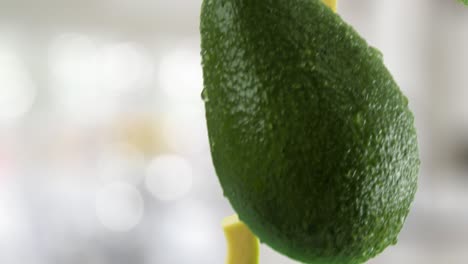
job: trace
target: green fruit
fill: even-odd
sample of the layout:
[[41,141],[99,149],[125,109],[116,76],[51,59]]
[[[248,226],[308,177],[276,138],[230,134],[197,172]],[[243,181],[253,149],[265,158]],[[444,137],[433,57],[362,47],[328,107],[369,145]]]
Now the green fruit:
[[416,192],[419,161],[414,119],[407,101],[383,63],[381,54],[369,45],[346,23],[318,0],[204,0],[201,17],[202,51],[205,89],[203,93],[213,162],[225,195],[241,218],[261,240],[276,250],[294,259],[308,263],[344,264],[365,262],[396,242]]

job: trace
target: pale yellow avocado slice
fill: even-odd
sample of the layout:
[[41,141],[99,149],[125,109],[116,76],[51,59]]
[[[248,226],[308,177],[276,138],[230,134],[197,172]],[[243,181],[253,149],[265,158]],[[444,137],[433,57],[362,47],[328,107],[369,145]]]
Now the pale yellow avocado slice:
[[246,225],[240,221],[237,215],[233,215],[224,219],[222,224],[227,242],[227,251],[226,264],[259,264],[259,241]]
[[332,10],[336,12],[337,6],[337,0],[323,0],[324,3],[329,6]]
[[[240,220],[237,215],[233,215],[224,219],[222,223],[227,243],[227,251],[226,264],[259,264],[259,241],[246,225],[242,222]],[[323,2],[336,12],[337,6],[337,0],[323,0]]]

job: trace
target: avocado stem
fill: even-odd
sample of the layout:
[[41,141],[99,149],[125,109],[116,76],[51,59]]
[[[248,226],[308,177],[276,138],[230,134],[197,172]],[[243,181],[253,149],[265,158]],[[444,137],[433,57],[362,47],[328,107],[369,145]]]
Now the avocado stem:
[[224,219],[222,225],[226,239],[227,243],[227,249],[226,264],[259,264],[259,241],[256,237],[244,223],[239,219],[237,215],[233,215]]

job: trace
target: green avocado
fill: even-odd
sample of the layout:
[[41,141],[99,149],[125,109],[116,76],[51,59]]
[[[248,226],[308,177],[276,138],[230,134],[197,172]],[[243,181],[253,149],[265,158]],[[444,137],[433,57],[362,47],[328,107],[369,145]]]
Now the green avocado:
[[407,100],[384,65],[381,53],[373,48],[336,14],[319,0],[204,0],[201,17],[201,30],[204,89],[202,95],[205,105],[212,159],[224,193],[243,222],[264,242],[277,251],[301,262],[320,264],[346,264],[363,263],[397,242],[397,237],[406,219],[417,188],[417,176],[420,163],[413,115],[409,109]]

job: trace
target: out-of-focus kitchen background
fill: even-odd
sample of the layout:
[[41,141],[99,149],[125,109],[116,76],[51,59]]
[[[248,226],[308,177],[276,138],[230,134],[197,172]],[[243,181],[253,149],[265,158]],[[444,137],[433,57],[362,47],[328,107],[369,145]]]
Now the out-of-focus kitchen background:
[[[201,94],[202,86],[198,26],[201,0],[0,0],[0,263],[9,264],[190,264],[218,264],[224,262],[224,239],[220,224],[222,218],[233,213],[218,184],[209,153]],[[454,0],[439,1],[407,0],[382,1],[368,0],[343,1],[339,2],[339,13],[373,45],[382,50],[386,63],[407,95],[416,117],[422,162],[419,191],[398,245],[390,248],[369,263],[376,264],[408,263],[413,264],[462,264],[468,260],[468,9]],[[261,263],[274,264],[296,263],[263,246]]]

